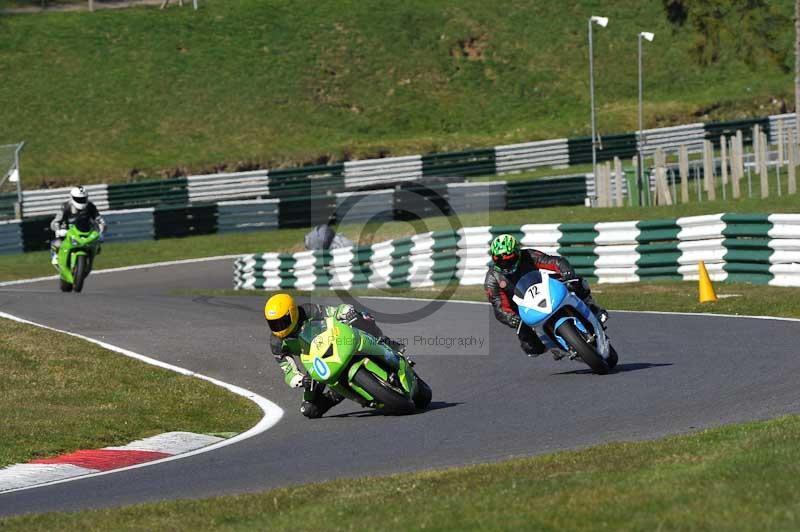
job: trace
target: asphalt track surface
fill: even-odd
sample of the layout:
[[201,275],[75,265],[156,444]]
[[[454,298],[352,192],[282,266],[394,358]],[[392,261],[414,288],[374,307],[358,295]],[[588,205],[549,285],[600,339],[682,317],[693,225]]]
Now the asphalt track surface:
[[[263,321],[261,297],[198,297],[173,295],[178,288],[230,288],[231,260],[225,260],[90,276],[83,294],[59,294],[55,281],[43,281],[0,288],[0,309],[23,318],[81,334],[249,389],[280,405],[286,414],[273,428],[248,440],[211,452],[143,468],[0,495],[0,516],[34,512],[71,510],[259,491],[269,488],[340,478],[454,466],[583,447],[609,441],[649,439],[724,424],[800,412],[797,383],[800,378],[800,322],[642,313],[613,313],[608,332],[621,357],[617,372],[604,376],[592,375],[579,362],[524,357],[511,331],[493,320],[488,305],[448,303],[420,321],[385,324],[387,334],[408,339],[420,374],[433,388],[432,409],[415,415],[394,418],[375,415],[346,400],[319,420],[308,420],[299,415],[300,392],[286,387],[268,348],[268,332]],[[364,299],[364,303],[381,312],[421,316],[422,301]],[[458,338],[476,338],[474,347],[457,345]],[[438,339],[439,347],[413,336]]]

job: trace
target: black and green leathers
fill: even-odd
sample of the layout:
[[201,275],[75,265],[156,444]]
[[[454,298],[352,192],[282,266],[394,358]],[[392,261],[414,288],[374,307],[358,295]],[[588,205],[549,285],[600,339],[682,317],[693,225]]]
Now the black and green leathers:
[[340,402],[344,397],[331,390],[326,390],[325,385],[311,380],[301,369],[302,365],[295,360],[306,347],[297,335],[307,320],[317,320],[333,317],[371,335],[397,349],[402,350],[402,345],[385,337],[372,316],[366,313],[356,310],[352,305],[324,306],[313,304],[298,305],[299,316],[298,325],[292,333],[282,339],[271,335],[271,351],[284,375],[284,380],[289,387],[304,388],[303,402],[300,409],[302,414],[310,418],[320,417],[328,410]]

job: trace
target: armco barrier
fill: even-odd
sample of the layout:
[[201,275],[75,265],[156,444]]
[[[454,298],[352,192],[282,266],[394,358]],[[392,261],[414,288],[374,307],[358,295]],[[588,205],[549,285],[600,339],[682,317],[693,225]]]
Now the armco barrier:
[[103,217],[107,224],[106,230],[104,236],[104,240],[108,242],[119,242],[141,240],[151,240],[155,238],[155,233],[153,208],[144,208],[121,211],[111,211],[103,213]]
[[498,182],[476,183],[453,183],[447,185],[447,194],[449,203],[453,212],[460,214],[470,212],[486,212],[492,210],[504,210],[506,207],[506,182],[502,181]]
[[19,220],[13,220],[9,221],[0,221],[0,254],[11,254],[23,251],[21,232],[21,224]]
[[560,205],[576,205],[583,204],[586,196],[586,178],[582,175],[577,176],[568,176],[561,178],[519,181],[509,181],[506,186],[506,209],[519,209]]
[[[112,185],[97,185],[107,191],[90,195],[100,208],[122,209],[193,202],[274,197],[282,198],[304,196],[311,194],[330,194],[361,187],[378,188],[393,187],[399,183],[422,180],[427,177],[489,175],[523,171],[547,166],[588,163],[592,161],[591,138],[582,138],[548,140],[447,153],[385,158],[295,168],[264,170]],[[795,114],[783,114],[768,117],[715,123],[701,123],[645,130],[644,143],[637,133],[601,135],[599,148],[596,153],[598,161],[632,157],[640,147],[649,156],[657,147],[671,152],[686,144],[690,152],[701,151],[703,140],[709,139],[718,145],[721,134],[730,135],[741,129],[745,144],[751,143],[753,126],[757,124],[769,135],[771,143],[776,141],[780,122],[785,137],[795,122]],[[23,202],[23,216],[52,213],[67,194],[61,191],[28,191]],[[101,203],[107,192],[108,204]],[[5,208],[6,216],[14,216]]]
[[15,205],[18,199],[17,192],[10,192],[8,193],[0,193],[0,219],[12,219],[18,216],[15,209]]
[[[109,208],[115,210],[135,208],[153,207],[166,204],[186,204],[188,200],[188,183],[186,178],[177,178],[161,181],[145,181],[128,184],[112,184],[107,187]],[[90,200],[94,201],[94,196],[90,193]]]
[[208,205],[206,206],[190,206],[158,207],[153,212],[154,238],[158,239],[199,235],[216,233],[217,229],[217,205]]
[[21,231],[22,245],[25,252],[46,250],[49,249],[50,242],[53,237],[52,231],[50,229],[50,223],[53,216],[41,216],[23,219],[21,225]]
[[344,162],[344,182],[347,189],[367,187],[371,186],[392,184],[409,181],[416,181],[421,179],[423,175],[423,168],[422,157],[418,155],[398,157],[370,160]]
[[279,200],[275,199],[268,200],[255,200],[222,202],[217,204],[217,222],[218,232],[230,232],[278,229],[278,222]]
[[249,172],[212,174],[208,175],[188,176],[187,183],[188,199],[189,203],[249,198],[267,197],[269,193],[269,177],[267,169]]
[[317,288],[400,287],[418,287],[455,280],[467,286],[483,283],[488,263],[487,247],[493,236],[505,232],[514,233],[525,247],[532,247],[567,257],[580,274],[602,283],[633,282],[648,279],[697,280],[698,262],[703,261],[714,281],[729,280],[787,286],[800,286],[800,214],[755,215],[751,214],[716,214],[664,220],[608,222],[593,224],[533,224],[518,226],[470,227],[453,232],[435,232],[375,244],[369,247],[337,249],[332,252],[306,252],[291,254],[270,253],[240,257],[234,264],[234,286],[238,289],[268,289],[291,288],[306,290]]
[[[409,221],[421,218],[472,212],[555,205],[580,204],[585,194],[585,186],[580,178],[568,177],[530,181],[475,183],[452,183],[450,179],[441,177],[399,184],[396,188],[256,200],[249,200],[177,205],[164,205],[134,209],[102,211],[108,223],[106,241],[120,241],[158,239],[225,232],[311,227],[335,219],[340,223],[401,220]],[[21,229],[21,248],[25,251],[46,249],[52,236],[49,226],[53,213],[24,219]]]
[[[54,216],[60,206],[69,199],[69,192],[71,187],[65,187],[61,188],[23,191],[23,217],[29,217],[47,215]],[[88,185],[85,188],[90,197],[92,202],[101,210],[105,210],[109,208],[108,194],[107,185]]]
[[569,164],[569,154],[568,139],[557,139],[553,140],[499,146],[495,147],[496,174],[501,174],[547,166],[557,166]]
[[358,192],[344,192],[336,194],[336,211],[339,222],[383,222],[393,220],[394,216],[394,190],[388,189]]

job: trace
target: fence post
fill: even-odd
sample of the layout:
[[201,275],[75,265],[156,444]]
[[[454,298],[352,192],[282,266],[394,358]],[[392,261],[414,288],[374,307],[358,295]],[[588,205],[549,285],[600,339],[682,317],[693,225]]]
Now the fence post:
[[730,156],[731,170],[732,194],[734,199],[739,199],[741,194],[740,190],[741,168],[740,153],[738,149],[738,136],[732,136],[730,139]]
[[767,156],[767,140],[765,134],[761,133],[759,140],[759,153],[758,158],[760,163],[759,168],[761,187],[761,198],[769,198],[768,170],[766,158]]
[[756,169],[760,169],[760,151],[761,135],[760,128],[758,124],[753,126],[753,130],[752,145],[754,157],[754,164]]
[[595,186],[597,189],[597,207],[608,207],[608,203],[606,201],[607,197],[606,188],[606,180],[605,165],[601,164],[597,164],[597,175],[595,179]]
[[689,170],[688,151],[686,145],[681,145],[679,149],[679,169],[681,181],[681,203],[689,203],[689,190],[688,186],[689,176]]
[[721,157],[721,174],[722,190],[723,200],[727,199],[728,171],[728,167],[727,142],[727,138],[724,134],[720,137]]
[[788,151],[788,194],[796,194],[796,176],[797,154],[797,147],[794,135],[794,128],[788,128],[788,143],[787,147]]
[[603,168],[604,190],[605,194],[604,201],[606,207],[612,207],[613,205],[612,199],[611,180],[611,171],[610,162],[604,162]]
[[703,150],[703,162],[704,180],[705,188],[709,201],[714,201],[716,198],[713,168],[713,146],[710,140],[705,140]]
[[623,194],[623,180],[624,178],[622,169],[622,165],[621,161],[619,157],[615,156],[614,158],[615,174],[615,207],[624,207]]
[[662,149],[658,148],[655,153],[654,158],[656,182],[656,203],[659,205],[672,205],[672,200],[669,188],[666,179],[665,156]]

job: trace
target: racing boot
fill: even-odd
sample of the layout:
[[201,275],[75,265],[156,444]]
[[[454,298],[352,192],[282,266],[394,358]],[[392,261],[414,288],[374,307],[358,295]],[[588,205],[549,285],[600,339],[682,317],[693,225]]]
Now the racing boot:
[[325,390],[325,386],[315,382],[304,393],[304,400],[301,405],[300,410],[301,414],[310,419],[320,418],[330,409],[342,401],[344,397],[332,390]]

